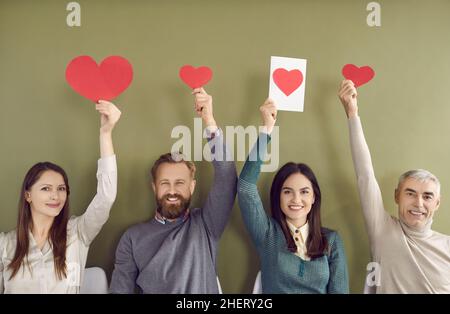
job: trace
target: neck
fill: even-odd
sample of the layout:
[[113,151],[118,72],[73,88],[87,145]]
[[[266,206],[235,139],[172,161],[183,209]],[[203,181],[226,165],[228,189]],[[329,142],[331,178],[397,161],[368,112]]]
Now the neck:
[[33,236],[36,238],[47,238],[48,236],[49,231],[53,223],[55,217],[51,217],[38,214],[32,212],[32,223],[33,221],[32,230]]
[[307,221],[305,220],[307,219],[299,220],[292,220],[286,219],[287,223],[288,222],[297,228],[299,228],[305,225]]

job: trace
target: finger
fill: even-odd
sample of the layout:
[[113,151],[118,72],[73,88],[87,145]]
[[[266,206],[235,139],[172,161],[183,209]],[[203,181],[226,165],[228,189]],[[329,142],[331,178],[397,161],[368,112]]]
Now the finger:
[[194,90],[190,93],[193,95],[200,93],[201,93],[201,89],[200,88],[197,88],[193,89]]
[[99,100],[98,102],[99,104],[114,105],[113,103],[105,100]]

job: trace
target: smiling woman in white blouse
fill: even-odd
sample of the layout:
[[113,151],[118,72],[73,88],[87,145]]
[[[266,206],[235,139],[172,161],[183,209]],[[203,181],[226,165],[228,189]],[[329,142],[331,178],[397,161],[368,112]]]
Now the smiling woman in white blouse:
[[84,214],[78,217],[69,217],[69,197],[70,191],[66,173],[61,167],[49,162],[36,163],[27,173],[23,182],[19,202],[19,215],[16,229],[6,234],[0,232],[0,293],[78,293],[80,289],[89,246],[109,217],[109,212],[116,197],[117,183],[117,169],[112,140],[112,130],[122,114],[115,105],[106,101],[99,101],[95,108],[101,114],[100,141],[100,151],[101,157],[98,161],[97,180],[97,192]]

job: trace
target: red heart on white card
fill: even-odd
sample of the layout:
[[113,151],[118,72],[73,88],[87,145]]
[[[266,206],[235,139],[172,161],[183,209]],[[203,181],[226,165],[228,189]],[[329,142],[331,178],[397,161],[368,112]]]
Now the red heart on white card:
[[273,72],[272,76],[274,82],[283,93],[287,96],[291,94],[300,87],[303,81],[303,75],[301,71],[297,69],[291,70],[289,71],[283,68],[278,68]]

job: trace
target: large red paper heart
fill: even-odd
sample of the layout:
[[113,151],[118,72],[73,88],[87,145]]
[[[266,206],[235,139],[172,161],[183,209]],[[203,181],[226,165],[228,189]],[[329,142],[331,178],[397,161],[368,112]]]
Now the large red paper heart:
[[185,65],[180,68],[179,75],[183,82],[193,89],[201,87],[207,84],[211,80],[212,76],[212,71],[209,67],[203,66],[196,68],[190,65]]
[[300,87],[303,81],[303,75],[300,70],[296,69],[289,71],[283,68],[279,68],[274,71],[272,76],[274,82],[287,97]]
[[373,69],[369,66],[366,66],[358,67],[352,64],[347,64],[343,67],[342,72],[343,76],[348,80],[352,80],[356,87],[358,87],[368,82],[374,77],[375,73]]
[[79,94],[95,102],[102,100],[110,101],[122,93],[131,83],[133,76],[133,70],[131,65],[125,58],[118,56],[110,56],[104,59],[99,66],[91,56],[80,56],[73,59],[68,65],[65,73],[68,84]]

